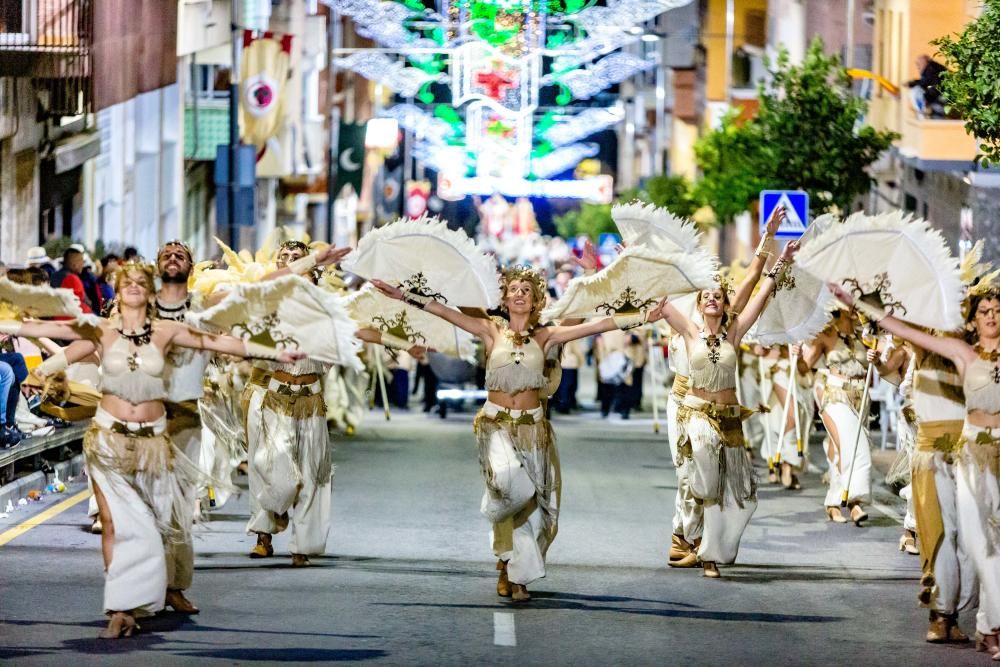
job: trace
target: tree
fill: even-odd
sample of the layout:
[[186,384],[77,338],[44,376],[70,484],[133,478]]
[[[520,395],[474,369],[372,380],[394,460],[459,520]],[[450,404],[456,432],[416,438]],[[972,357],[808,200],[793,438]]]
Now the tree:
[[817,38],[810,45],[801,66],[791,65],[784,48],[779,53],[770,88],[759,87],[760,108],[755,122],[761,129],[762,138],[768,148],[773,188],[778,189],[802,188],[810,194],[810,203],[814,213],[821,213],[835,206],[847,211],[856,197],[869,191],[872,181],[866,170],[899,136],[891,132],[880,132],[867,125],[858,128],[858,122],[866,110],[868,102],[852,94],[850,78],[836,55],[825,55],[823,41]]
[[979,17],[954,36],[944,36],[932,42],[940,51],[950,71],[942,74],[939,88],[949,113],[956,112],[965,120],[965,129],[978,140],[981,153],[977,158],[985,167],[1000,161],[1000,0],[985,0]]
[[776,63],[767,63],[772,72],[770,84],[758,88],[759,108],[756,117],[739,125],[734,112],[724,118],[719,128],[706,134],[695,146],[696,159],[703,175],[695,188],[697,196],[711,206],[722,223],[730,222],[734,216],[746,210],[762,189],[801,189],[809,192],[812,214],[819,214],[835,206],[847,210],[853,199],[869,190],[872,181],[866,170],[898,135],[857,124],[866,109],[866,102],[852,95],[849,77],[836,56],[826,56],[821,39],[811,43],[801,65],[792,65],[785,50],[780,50]]
[[707,203],[714,210],[717,221],[721,224],[731,223],[735,216],[747,210],[750,204],[770,182],[766,147],[763,143],[759,127],[751,122],[741,124],[737,122],[738,113],[734,109],[723,117],[718,128],[707,133],[696,142],[694,149],[697,163],[702,173],[701,179],[695,183],[693,200]]
[[587,236],[596,242],[602,233],[616,233],[617,229],[611,216],[611,205],[601,204],[594,204],[583,202],[579,209],[571,210],[554,218],[554,222],[558,233],[561,237],[569,239],[582,234]]

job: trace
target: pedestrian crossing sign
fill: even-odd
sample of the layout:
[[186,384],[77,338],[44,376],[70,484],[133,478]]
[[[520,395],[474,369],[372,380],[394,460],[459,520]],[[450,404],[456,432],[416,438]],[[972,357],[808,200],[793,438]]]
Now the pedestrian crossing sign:
[[797,239],[804,233],[809,220],[809,197],[807,192],[799,190],[764,190],[760,192],[759,207],[759,227],[762,234],[770,217],[775,209],[779,206],[784,206],[786,213],[786,217],[776,234],[776,238],[787,239]]

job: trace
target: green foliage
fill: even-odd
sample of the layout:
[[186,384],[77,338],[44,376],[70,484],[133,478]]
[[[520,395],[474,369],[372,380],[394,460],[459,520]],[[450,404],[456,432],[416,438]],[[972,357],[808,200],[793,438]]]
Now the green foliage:
[[704,178],[696,185],[696,198],[712,206],[721,222],[730,222],[734,216],[746,210],[762,189],[801,189],[808,192],[813,215],[823,212],[835,206],[847,210],[853,199],[871,188],[871,178],[865,171],[898,135],[858,124],[866,109],[866,102],[852,95],[850,79],[836,56],[826,56],[821,39],[811,43],[801,65],[792,65],[785,50],[780,51],[776,63],[768,63],[772,77],[769,87],[760,86],[758,94],[760,104],[756,118],[737,126],[735,114],[726,117],[718,129],[708,133],[697,142],[694,152]]
[[579,209],[572,210],[555,217],[554,221],[558,234],[565,239],[573,238],[582,234],[596,241],[602,233],[616,233],[617,229],[611,216],[611,205],[592,204],[584,202]]
[[691,217],[699,206],[693,192],[692,184],[683,176],[661,175],[648,178],[643,185],[643,190],[639,194],[639,198],[656,206],[666,208],[675,214],[684,217]]
[[956,35],[941,37],[933,42],[939,49],[950,71],[943,74],[939,87],[949,112],[957,112],[965,121],[965,129],[978,140],[981,153],[978,159],[985,166],[1000,162],[1000,0],[984,0],[981,15]]
[[769,182],[764,170],[768,167],[766,156],[766,147],[762,141],[760,129],[753,123],[736,124],[737,111],[733,110],[723,118],[718,129],[708,132],[696,142],[694,149],[697,162],[703,177],[695,184],[693,199],[710,205],[720,223],[729,223],[739,214],[747,210],[751,201],[758,196],[760,191],[768,186]]

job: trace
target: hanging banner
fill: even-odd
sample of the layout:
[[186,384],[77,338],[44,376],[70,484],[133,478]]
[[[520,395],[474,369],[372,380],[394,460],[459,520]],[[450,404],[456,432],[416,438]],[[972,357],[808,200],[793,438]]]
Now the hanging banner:
[[344,186],[348,184],[352,185],[355,194],[361,194],[365,157],[365,145],[366,123],[357,124],[341,121],[339,126],[338,139],[338,149],[334,193],[339,197]]
[[266,33],[262,39],[254,39],[250,31],[244,31],[244,45],[241,66],[240,98],[239,103],[241,137],[244,142],[257,146],[259,152],[263,151],[268,141],[278,133],[284,120],[282,110],[285,87],[289,77],[289,66],[292,35],[285,35],[276,40],[271,33]]

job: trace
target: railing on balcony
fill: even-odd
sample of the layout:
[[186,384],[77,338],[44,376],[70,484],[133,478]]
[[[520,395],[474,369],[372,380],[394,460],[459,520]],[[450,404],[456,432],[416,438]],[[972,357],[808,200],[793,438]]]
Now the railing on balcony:
[[44,106],[49,113],[55,115],[76,115],[90,110],[92,98],[91,71],[91,49],[93,38],[93,0],[0,0],[0,68],[5,76],[23,76],[33,78],[36,87],[47,92]]

